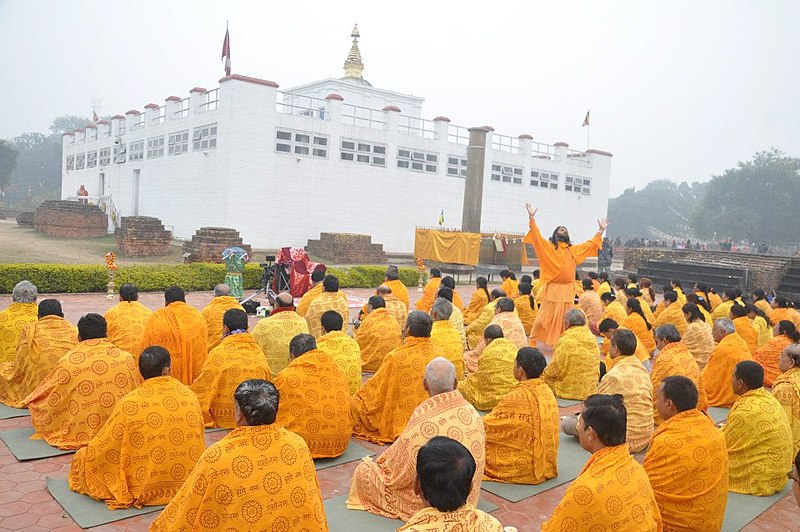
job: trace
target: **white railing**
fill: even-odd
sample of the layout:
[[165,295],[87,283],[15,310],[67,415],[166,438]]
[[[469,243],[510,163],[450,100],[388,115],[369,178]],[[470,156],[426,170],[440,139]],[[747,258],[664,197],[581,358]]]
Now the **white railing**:
[[183,99],[179,102],[177,110],[175,112],[175,117],[185,117],[189,116],[190,106],[190,98],[188,97]]
[[450,124],[448,128],[448,140],[449,142],[467,146],[469,145],[469,132],[468,128],[460,126]]
[[359,126],[374,129],[383,129],[384,125],[384,113],[380,110],[348,104],[342,104],[342,122],[345,124]]
[[425,119],[408,116],[400,115],[398,119],[398,129],[399,133],[430,139],[435,139],[436,137],[435,122]]
[[296,116],[301,116],[323,120],[326,116],[325,100],[308,96],[299,95],[281,91],[277,91],[278,95],[276,102],[276,110],[278,113]]
[[131,130],[134,130],[142,128],[145,126],[145,115],[146,114],[143,113],[139,114],[136,120],[132,125]]
[[158,115],[154,116],[151,122],[153,124],[157,124],[164,123],[166,120],[166,106],[164,105],[165,106],[160,106],[158,109]]
[[568,164],[574,166],[591,167],[591,163],[586,152],[569,149],[567,151],[567,157],[566,159]]
[[119,227],[121,223],[121,213],[114,203],[111,196],[79,196],[75,195],[67,198],[67,200],[96,205],[108,216],[108,233],[113,233],[115,228]]
[[491,145],[492,149],[517,155],[521,153],[520,142],[518,138],[493,133],[491,136]]
[[206,102],[201,105],[201,107],[204,111],[208,111],[217,109],[219,105],[219,88],[208,91],[206,94]]

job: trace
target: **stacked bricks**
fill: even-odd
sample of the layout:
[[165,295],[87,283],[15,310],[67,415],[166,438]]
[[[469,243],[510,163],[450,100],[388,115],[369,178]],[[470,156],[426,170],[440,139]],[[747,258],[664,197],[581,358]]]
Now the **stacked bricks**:
[[19,227],[30,228],[34,227],[34,211],[26,211],[18,214],[16,218],[17,223]]
[[122,217],[120,227],[115,229],[115,237],[120,253],[130,256],[164,256],[169,254],[172,235],[170,231],[165,229],[161,221],[154,217],[133,216],[129,217]]
[[190,241],[185,242],[183,246],[183,254],[189,254],[185,262],[203,262],[222,263],[222,253],[226,248],[233,247],[240,247],[251,253],[251,246],[248,244],[243,244],[238,232],[234,229],[229,228],[211,227],[203,227],[198,230]]
[[58,201],[44,201],[36,210],[34,216],[34,230],[53,236],[63,238],[89,238],[102,237],[108,235],[108,216],[98,206],[82,202],[56,200]]
[[321,233],[318,240],[309,239],[305,248],[307,254],[338,264],[385,264],[387,260],[382,244],[371,243],[371,236],[367,235],[344,233]]

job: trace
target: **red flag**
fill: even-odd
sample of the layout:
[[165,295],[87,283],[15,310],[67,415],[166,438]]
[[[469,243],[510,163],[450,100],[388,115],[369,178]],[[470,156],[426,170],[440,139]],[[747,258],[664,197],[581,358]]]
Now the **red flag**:
[[229,31],[226,26],[226,34],[223,42],[222,53],[221,59],[225,59],[225,70],[226,76],[230,76],[231,74],[230,42]]

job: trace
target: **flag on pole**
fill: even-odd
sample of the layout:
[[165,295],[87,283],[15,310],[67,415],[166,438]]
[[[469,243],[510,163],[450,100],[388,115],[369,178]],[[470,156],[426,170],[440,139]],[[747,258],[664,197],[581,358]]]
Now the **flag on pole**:
[[225,59],[225,70],[226,76],[230,76],[231,74],[230,44],[229,31],[226,24],[226,34],[223,42],[222,53],[221,59]]
[[95,110],[93,110],[93,112],[92,119],[93,123],[98,123],[100,120]]
[[442,210],[439,217],[438,224],[442,227],[445,221],[444,216],[444,211]]
[[590,124],[590,112],[588,109],[584,120],[582,124],[582,128],[584,126],[589,126]]

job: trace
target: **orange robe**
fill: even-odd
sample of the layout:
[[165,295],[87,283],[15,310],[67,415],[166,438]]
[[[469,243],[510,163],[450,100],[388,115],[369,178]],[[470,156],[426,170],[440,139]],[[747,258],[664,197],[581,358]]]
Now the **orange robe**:
[[348,383],[349,395],[352,396],[360,387],[362,383],[362,361],[360,348],[357,342],[347,334],[341,331],[331,331],[320,338],[317,342],[317,348],[326,353],[332,358],[344,375]]
[[542,378],[550,387],[556,396],[567,399],[582,400],[595,393],[600,376],[600,365],[599,352],[596,339],[587,326],[573,326],[566,330],[554,346],[552,359],[542,374]]
[[149,346],[158,345],[167,349],[171,357],[171,375],[186,385],[190,385],[199,373],[207,354],[207,325],[200,312],[183,302],[177,301],[154,312],[148,320],[140,348],[139,353]]
[[[402,281],[398,279],[396,280],[385,280],[382,284],[390,288],[391,289],[391,293],[405,305],[406,309],[410,309],[408,289],[402,282]],[[454,301],[455,303],[455,296]]]
[[[607,371],[613,367],[616,361],[620,360],[620,357],[613,359],[610,356],[610,340],[604,337],[601,349],[603,356],[603,362],[605,365]],[[642,362],[650,361],[651,357],[642,343],[637,340],[636,349],[633,356],[634,356]]]
[[730,310],[734,303],[735,302],[731,300],[727,300],[729,301],[722,302],[717,306],[713,307],[713,310],[711,314],[713,319],[716,320],[722,318],[730,318]]
[[623,323],[627,316],[626,310],[620,302],[615,300],[605,306],[604,312],[600,320],[600,322],[606,319],[611,319],[615,321],[619,327]]
[[746,316],[734,319],[733,322],[736,328],[736,333],[745,340],[750,351],[751,355],[755,355],[758,348],[758,334],[750,319]]
[[205,439],[199,403],[189,388],[170,376],[161,376],[145,380],[140,387],[124,396],[113,408],[107,421],[86,447],[79,449],[73,459],[69,474],[69,485],[72,490],[106,502],[109,510],[152,505],[168,504],[178,491],[205,449]]
[[708,405],[700,369],[690,351],[680,342],[668,344],[661,350],[656,358],[650,375],[653,393],[653,414],[656,426],[663,422],[657,410],[657,391],[663,379],[667,377],[679,375],[689,378],[696,385],[698,392],[697,410],[703,412],[707,410]]
[[24,400],[53,368],[62,357],[77,345],[77,329],[61,317],[50,315],[30,324],[21,334],[14,361],[0,363],[0,402],[16,408],[21,408]]
[[301,298],[297,305],[296,311],[301,317],[305,317],[305,316],[312,301],[322,293],[323,287],[322,282],[318,282],[305,293]]
[[484,307],[489,303],[489,299],[485,290],[481,288],[474,290],[469,305],[464,313],[464,321],[468,324],[478,318],[483,311]]
[[704,531],[721,530],[727,502],[728,478],[728,459],[724,436],[711,419],[694,409],[676,414],[662,423],[656,432],[643,464],[656,498],[664,525],[664,530],[685,531]]
[[747,343],[735,332],[726,336],[718,343],[702,373],[702,377],[707,395],[709,406],[731,407],[738,397],[732,390],[732,377],[737,363],[746,360],[752,360]]
[[289,353],[289,343],[297,334],[309,334],[307,322],[295,311],[284,311],[260,320],[251,331],[253,337],[262,350],[267,360],[272,373],[277,374],[288,365]]
[[324,313],[332,310],[338,313],[342,318],[345,328],[349,322],[349,307],[346,298],[340,293],[324,292],[317,297],[313,301],[309,306],[305,319],[308,326],[309,333],[318,339],[324,334],[321,322],[321,318]]
[[764,299],[761,299],[754,302],[754,305],[758,308],[769,318],[771,318],[771,314],[772,310],[770,303]]
[[712,311],[716,309],[722,302],[721,298],[718,294],[711,292],[710,291],[707,295],[707,300],[710,304],[712,308]]
[[[401,330],[404,328],[407,319],[408,311],[404,303],[392,294],[387,294],[382,297],[384,297],[386,308],[396,319]],[[365,313],[366,315],[366,309],[364,309]]]
[[138,386],[142,379],[132,355],[118,349],[105,338],[81,341],[76,347],[61,358],[53,369],[35,389],[23,401],[30,411],[33,425],[36,431],[32,439],[43,438],[49,445],[63,449],[77,449],[87,445],[91,439],[101,428],[111,413],[112,407],[124,396]]
[[519,295],[518,288],[519,281],[514,280],[509,277],[504,280],[500,287],[501,290],[505,293],[508,298],[515,299]]
[[31,323],[37,321],[38,317],[38,308],[36,303],[26,303],[12,302],[8,308],[0,312],[0,363],[7,362],[13,362],[20,336],[23,330]]
[[540,306],[532,332],[532,340],[554,345],[564,330],[563,315],[573,306],[576,292],[575,281],[575,274],[577,266],[590,256],[596,256],[602,245],[600,232],[596,233],[593,238],[584,243],[570,246],[560,241],[556,246],[543,237],[534,220],[530,219],[529,230],[524,239],[524,243],[530,243],[534,248],[541,272],[540,279],[544,285],[541,296],[537,301]]
[[800,368],[794,367],[779,375],[775,380],[772,393],[784,409],[790,424],[793,444],[793,456],[796,456],[800,448]]
[[589,458],[578,477],[572,482],[549,520],[543,523],[541,528],[542,532],[558,532],[572,530],[589,530],[590,526],[598,530],[612,530],[616,532],[662,531],[662,521],[653,491],[646,473],[642,467],[629,453],[627,445],[623,444],[598,450]]
[[498,325],[502,329],[505,339],[509,340],[516,345],[518,349],[528,346],[528,337],[525,331],[524,325],[518,315],[513,312],[501,312],[493,317],[489,325]]
[[389,443],[395,440],[407,425],[413,411],[428,396],[423,387],[424,368],[433,358],[444,355],[443,351],[428,338],[414,337],[406,337],[402,345],[388,353],[374,375],[361,388],[351,400],[351,407],[354,423],[354,436],[377,443]]
[[795,308],[773,308],[770,317],[770,321],[774,324],[785,320],[794,323],[797,328],[800,328],[800,314]]
[[499,300],[495,299],[486,305],[480,315],[469,324],[466,329],[467,341],[468,347],[472,349],[476,348],[479,343],[483,340],[483,333],[486,327],[491,323],[495,316],[495,308]]
[[464,397],[468,401],[477,409],[489,411],[511,390],[516,386],[517,382],[513,375],[514,366],[518,349],[512,342],[504,338],[499,338],[494,340],[483,349],[477,362],[476,371],[458,383],[458,389]]
[[397,532],[435,532],[463,530],[473,532],[503,532],[504,528],[496,518],[476,508],[470,504],[466,504],[460,508],[452,512],[443,513],[430,506],[422,509],[409,518],[406,524],[398,529]]
[[355,339],[359,345],[362,359],[362,371],[377,371],[387,354],[402,344],[402,333],[396,320],[386,308],[378,308],[369,313],[355,332]]
[[236,426],[233,395],[239,384],[246,380],[253,379],[271,380],[272,376],[268,363],[257,343],[249,333],[238,333],[226,336],[207,356],[198,376],[192,384],[191,389],[197,396],[206,426],[211,427],[232,428]]
[[655,342],[652,329],[648,329],[647,325],[642,317],[638,313],[632,312],[626,318],[620,325],[623,328],[631,330],[636,336],[638,341],[644,345],[649,354],[655,350]]
[[148,308],[137,301],[121,301],[106,312],[105,317],[107,324],[107,339],[122,350],[130,353],[138,360],[143,337],[146,324],[153,312]]
[[432,277],[426,284],[424,288],[422,297],[416,302],[416,309],[429,313],[434,302],[441,283],[441,277]]
[[477,505],[484,468],[486,439],[482,420],[476,411],[455,390],[427,398],[414,410],[407,425],[394,443],[374,461],[366,457],[355,470],[347,504],[350,509],[364,509],[369,512],[388,517],[406,520],[427,505],[419,495],[415,494],[413,489],[416,476],[416,460],[419,449],[435,436],[447,436],[456,440],[470,450],[476,463],[476,469],[467,503]]
[[207,327],[207,348],[209,352],[219,344],[222,338],[223,330],[223,316],[226,311],[232,309],[238,309],[244,311],[244,309],[239,303],[237,299],[231,296],[216,296],[211,301],[201,312],[202,316],[206,323]]
[[307,446],[301,437],[274,425],[240,426],[206,450],[177,494],[153,523],[150,530],[157,532],[171,532],[208,530],[265,531],[327,531],[328,527],[323,507],[321,492],[312,460]]
[[653,434],[653,397],[652,386],[649,373],[636,356],[618,356],[614,361],[613,367],[605,374],[597,388],[597,394],[621,394],[627,411],[627,429],[626,440],[631,453],[639,452],[649,444]]
[[522,321],[526,337],[530,335],[533,324],[537,313],[536,309],[531,306],[531,296],[525,295],[521,295],[514,300],[515,306],[520,320]]
[[612,291],[610,284],[606,281],[602,282],[604,283],[599,283],[599,285],[595,289],[599,296],[601,296],[605,293],[608,293]]
[[711,327],[707,324],[701,321],[697,321],[687,325],[686,331],[682,336],[681,342],[687,347],[694,357],[701,371],[703,370],[715,346]]
[[558,475],[557,458],[559,442],[560,417],[557,402],[551,390],[543,380],[538,378],[523,381],[505,395],[490,413],[483,418],[486,435],[486,463],[484,479],[519,484],[538,484]]
[[431,333],[431,340],[443,350],[444,356],[455,366],[457,379],[461,381],[464,377],[465,368],[464,353],[464,344],[461,338],[450,322],[445,320],[438,320],[433,322],[433,327]]
[[776,379],[780,375],[779,362],[780,356],[785,348],[794,342],[785,335],[781,335],[773,338],[757,350],[754,356],[754,360],[760,364],[764,370],[764,386],[772,386]]
[[653,331],[659,327],[665,325],[670,324],[676,327],[679,333],[683,336],[688,325],[684,317],[682,306],[679,302],[674,302],[665,307],[655,318],[653,325]]
[[353,423],[350,410],[350,397],[347,379],[333,359],[323,351],[316,349],[307,352],[291,361],[287,367],[279,373],[274,382],[280,393],[280,406],[275,424],[303,437],[313,458],[330,458],[340,456],[347,449],[353,429]]
[[604,312],[601,300],[596,292],[592,290],[588,290],[579,296],[578,306],[583,311],[587,318],[588,323],[596,325],[600,322]]

